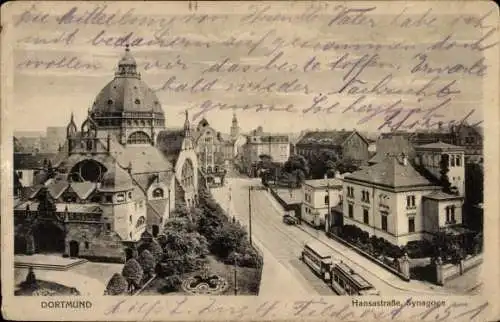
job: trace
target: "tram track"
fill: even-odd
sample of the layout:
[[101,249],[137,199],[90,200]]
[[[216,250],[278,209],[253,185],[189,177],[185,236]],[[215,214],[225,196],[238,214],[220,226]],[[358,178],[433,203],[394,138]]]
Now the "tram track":
[[[343,261],[367,274],[376,280],[381,282],[390,287],[396,289],[400,291],[409,292],[413,292],[419,294],[446,295],[450,295],[450,293],[444,292],[421,290],[413,290],[401,287],[388,282],[388,281],[373,272],[367,268],[357,261],[353,260],[345,255],[348,252],[352,252],[353,250],[344,245],[340,245],[341,250],[337,249],[331,245],[320,238],[311,233],[308,229],[304,228],[297,224],[294,228],[296,228],[302,231],[311,237],[315,240],[318,241],[333,251],[333,252],[341,257]],[[263,192],[268,200],[277,211],[282,211],[278,205],[270,198],[272,198],[267,192]]]

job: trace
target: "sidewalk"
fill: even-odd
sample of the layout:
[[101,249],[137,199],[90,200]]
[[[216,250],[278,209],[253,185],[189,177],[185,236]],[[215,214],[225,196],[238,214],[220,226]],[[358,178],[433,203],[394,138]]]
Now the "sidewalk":
[[264,262],[259,293],[259,296],[270,296],[277,297],[275,296],[284,297],[283,290],[286,284],[286,296],[302,296],[305,294],[315,294],[314,289],[305,289],[292,275],[288,270],[275,259],[269,251],[259,241],[254,238],[253,243],[262,250],[264,258]]
[[[351,249],[327,237],[324,231],[320,231],[309,226],[305,223],[295,226],[298,228],[324,244],[334,251],[338,256],[361,267],[370,274],[375,276],[386,285],[398,290],[403,291],[423,294],[442,295],[450,295],[457,294],[449,289],[433,284],[420,281],[412,280],[409,282],[404,281],[390,272],[367,259],[363,257]],[[273,196],[266,192],[266,196],[277,210],[283,211],[281,206],[273,197]]]

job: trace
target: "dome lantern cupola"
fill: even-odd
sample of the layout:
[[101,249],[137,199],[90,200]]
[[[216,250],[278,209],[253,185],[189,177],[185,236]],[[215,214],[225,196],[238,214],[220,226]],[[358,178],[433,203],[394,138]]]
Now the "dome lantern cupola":
[[128,44],[126,46],[125,53],[120,60],[118,64],[118,70],[115,74],[116,77],[134,77],[140,79],[140,75],[137,71],[137,66],[136,62],[134,58],[130,52],[130,48]]
[[141,80],[141,76],[137,69],[137,64],[127,44],[125,52],[118,62],[118,68],[113,79],[106,85],[102,89],[96,97],[89,115],[100,130],[108,131],[118,137],[121,144],[154,144],[157,134],[165,128],[165,115],[155,91],[150,88],[146,83]]

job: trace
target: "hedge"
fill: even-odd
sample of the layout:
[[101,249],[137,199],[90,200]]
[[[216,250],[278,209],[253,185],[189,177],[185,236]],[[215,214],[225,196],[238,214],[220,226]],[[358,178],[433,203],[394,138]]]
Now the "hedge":
[[369,233],[353,225],[344,225],[339,232],[339,237],[340,237],[375,256],[383,255],[394,258],[400,258],[403,254],[403,250],[398,246],[394,245],[383,238],[374,236],[369,237]]

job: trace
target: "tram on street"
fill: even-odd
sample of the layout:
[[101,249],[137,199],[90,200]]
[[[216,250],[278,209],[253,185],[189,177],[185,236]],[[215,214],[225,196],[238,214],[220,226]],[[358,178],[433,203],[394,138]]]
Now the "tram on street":
[[330,279],[330,267],[332,264],[332,257],[331,250],[322,243],[318,241],[312,241],[305,244],[304,248],[301,255],[301,260],[306,264],[318,275],[324,280],[327,281]]
[[368,295],[380,295],[379,291],[376,290],[371,283],[366,280],[360,275],[353,271],[349,266],[342,262],[331,265],[330,276],[331,276],[330,281],[331,288],[339,295],[361,295],[359,296]]

